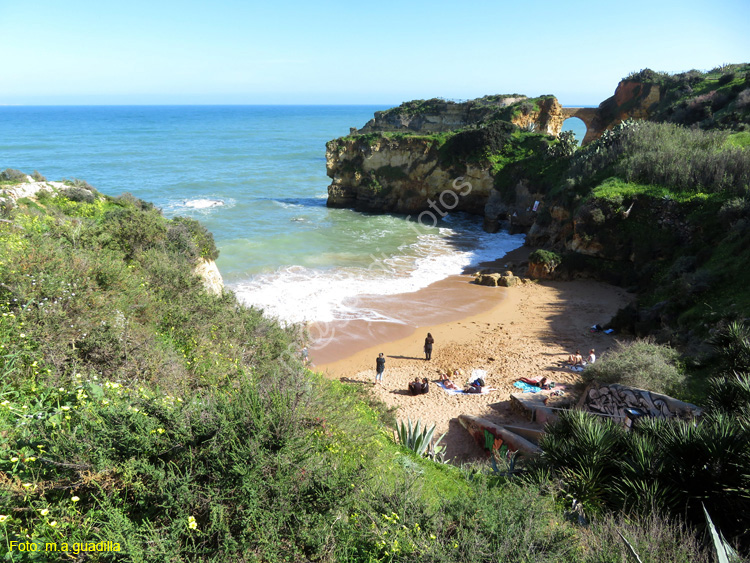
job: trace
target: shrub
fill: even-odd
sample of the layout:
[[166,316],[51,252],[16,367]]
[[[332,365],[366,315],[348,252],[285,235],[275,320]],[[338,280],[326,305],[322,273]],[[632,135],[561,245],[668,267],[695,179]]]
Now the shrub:
[[750,373],[734,373],[734,374],[718,377],[710,381],[709,388],[706,399],[706,404],[712,411],[731,415],[744,416],[750,423]]
[[750,188],[750,152],[738,147],[726,145],[728,134],[724,132],[689,129],[669,123],[635,122],[626,121],[604,134],[596,141],[577,151],[572,161],[568,174],[570,178],[590,178],[589,182],[601,181],[603,173],[612,176],[611,170],[629,182],[659,185],[676,191],[717,193],[722,192],[739,195],[745,195]]
[[673,520],[666,516],[654,512],[645,516],[633,518],[622,515],[607,514],[593,520],[588,527],[582,528],[584,561],[595,561],[599,563],[621,563],[625,560],[622,552],[623,544],[622,537],[626,538],[632,545],[643,563],[660,563],[668,561],[675,563],[712,563],[711,554],[701,543],[695,532],[678,520]]
[[750,201],[743,197],[738,197],[726,201],[719,210],[719,217],[724,224],[732,224],[739,220],[750,216]]
[[14,169],[7,168],[7,169],[0,171],[0,182],[9,182],[14,183],[25,182],[27,178],[25,173],[18,170]]
[[547,153],[550,156],[554,158],[565,157],[570,157],[575,153],[578,148],[578,143],[575,137],[575,133],[572,131],[563,131],[558,137],[558,142],[549,145]]
[[557,422],[547,426],[539,444],[542,451],[539,463],[556,470],[561,478],[563,491],[569,502],[573,500],[582,504],[588,515],[599,512],[613,501],[614,490],[611,481],[618,472],[616,453],[622,450],[625,438],[623,428],[609,419],[598,418],[584,411],[562,411]]
[[93,203],[96,198],[93,192],[88,189],[81,187],[71,187],[69,188],[64,188],[59,191],[60,195],[72,201],[82,203]]
[[459,132],[449,138],[441,150],[441,155],[446,164],[458,162],[476,161],[484,158],[503,149],[508,142],[511,134],[519,128],[506,121],[497,121],[487,126],[477,129]]
[[166,220],[156,211],[142,212],[138,209],[127,207],[109,209],[103,216],[100,225],[101,231],[111,239],[110,245],[124,251],[127,260],[134,258],[136,254],[148,247],[161,244],[166,238]]
[[212,233],[202,224],[198,221],[190,218],[180,217],[176,217],[172,220],[167,232],[167,238],[175,247],[175,249],[185,252],[188,257],[195,258],[201,257],[206,260],[216,260],[219,255],[219,251],[215,243]]
[[528,259],[530,263],[548,265],[552,270],[562,262],[561,256],[554,252],[541,249],[537,249],[529,255]]
[[750,328],[747,324],[740,322],[732,322],[723,327],[709,340],[714,349],[717,371],[722,374],[729,374],[743,372],[750,372]]
[[736,105],[737,109],[741,109],[744,110],[750,108],[750,88],[747,88],[739,93],[736,99]]
[[680,392],[680,387],[684,380],[684,375],[678,360],[679,356],[678,352],[669,346],[657,344],[647,339],[641,339],[630,342],[618,342],[616,347],[595,363],[587,366],[583,373],[584,379],[588,381],[596,380],[603,383],[616,383],[666,394]]
[[31,177],[37,182],[45,182],[47,181],[46,177],[36,170],[35,169],[31,175]]

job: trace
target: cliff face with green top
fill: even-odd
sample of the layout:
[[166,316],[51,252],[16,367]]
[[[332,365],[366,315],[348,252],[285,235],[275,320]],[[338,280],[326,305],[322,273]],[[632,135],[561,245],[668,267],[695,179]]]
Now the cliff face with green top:
[[[556,135],[564,118],[575,110],[560,107],[554,98],[499,97],[491,105],[486,98],[460,104],[438,100],[411,102],[379,114],[358,133],[327,143],[327,174],[332,178],[327,205],[365,210],[414,214],[426,210],[460,210],[482,216],[486,230],[493,232],[503,227],[528,233],[527,244],[551,249],[566,257],[554,276],[593,275],[629,286],[643,295],[638,309],[624,316],[622,327],[644,332],[678,327],[682,334],[707,332],[708,321],[748,317],[750,307],[738,268],[746,257],[748,214],[750,119],[750,65],[727,65],[705,73],[694,71],[672,75],[645,70],[623,79],[613,95],[588,114],[589,133],[596,131],[596,138],[581,149],[565,135]],[[465,182],[471,185],[471,191],[455,188]]]
[[[631,80],[620,83],[614,96],[595,109],[563,108],[553,96],[530,98],[518,94],[485,97],[460,103],[438,99],[411,101],[386,111],[378,112],[365,126],[349,135],[329,142],[326,148],[327,172],[332,181],[329,187],[328,206],[347,207],[365,211],[412,213],[435,209],[438,197],[455,199],[448,192],[457,193],[453,183],[470,183],[470,195],[465,188],[457,200],[440,210],[459,210],[485,216],[485,229],[495,232],[503,223],[517,230],[527,229],[533,220],[529,212],[545,189],[537,184],[549,184],[550,178],[541,180],[537,169],[544,163],[533,163],[530,178],[518,177],[517,167],[529,165],[530,151],[539,152],[537,156],[550,154],[566,118],[575,114],[585,119],[589,128],[587,140],[594,139],[626,117],[647,117],[660,95],[660,89]],[[517,180],[511,188],[514,193],[514,202],[509,204],[501,193],[511,178]],[[505,167],[513,169],[510,175]]]

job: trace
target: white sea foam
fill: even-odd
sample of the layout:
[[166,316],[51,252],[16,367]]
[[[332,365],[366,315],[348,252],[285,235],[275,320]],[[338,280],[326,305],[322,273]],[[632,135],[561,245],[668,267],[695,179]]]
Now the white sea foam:
[[169,199],[163,207],[163,211],[169,216],[184,214],[197,213],[203,215],[211,213],[218,209],[228,209],[234,207],[236,201],[231,198],[220,198],[208,196],[200,196],[195,198],[183,199]]
[[224,206],[225,204],[224,200],[214,199],[193,199],[191,200],[185,200],[183,205],[188,208],[199,209],[204,209],[214,207]]
[[[476,232],[462,234],[449,229],[441,229],[440,233],[420,235],[416,243],[401,247],[396,255],[389,256],[372,254],[370,266],[321,269],[298,266],[285,267],[271,273],[261,274],[230,286],[245,304],[262,307],[266,313],[288,322],[349,320],[360,319],[376,322],[380,321],[403,322],[397,318],[386,318],[380,313],[363,306],[358,298],[365,295],[391,295],[414,292],[451,275],[462,273],[465,268],[483,261],[494,260],[523,244],[524,235],[510,235],[506,233],[491,234]],[[475,248],[464,250],[469,245]]]

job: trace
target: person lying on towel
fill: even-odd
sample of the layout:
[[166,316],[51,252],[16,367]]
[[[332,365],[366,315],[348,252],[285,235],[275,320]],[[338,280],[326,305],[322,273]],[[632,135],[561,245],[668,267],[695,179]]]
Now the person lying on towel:
[[447,374],[440,373],[440,381],[446,389],[453,390],[459,390],[461,389],[457,386],[449,379]]
[[546,388],[547,381],[546,377],[536,378],[529,378],[523,377],[518,380],[522,382],[534,386],[542,388]]

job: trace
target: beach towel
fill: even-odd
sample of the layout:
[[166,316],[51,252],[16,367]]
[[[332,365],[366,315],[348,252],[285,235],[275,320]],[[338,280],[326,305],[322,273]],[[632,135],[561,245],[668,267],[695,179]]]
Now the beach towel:
[[540,387],[536,386],[520,381],[515,381],[513,386],[520,389],[524,392],[528,392],[535,393],[541,391]]
[[438,386],[444,390],[446,392],[450,394],[463,394],[463,390],[459,389],[458,390],[450,389],[445,386],[443,382],[436,382]]

